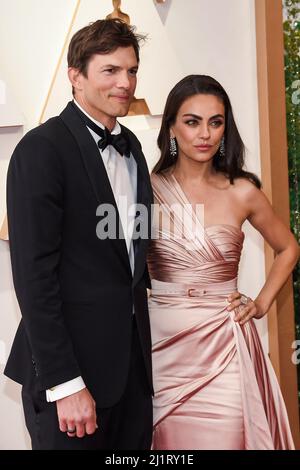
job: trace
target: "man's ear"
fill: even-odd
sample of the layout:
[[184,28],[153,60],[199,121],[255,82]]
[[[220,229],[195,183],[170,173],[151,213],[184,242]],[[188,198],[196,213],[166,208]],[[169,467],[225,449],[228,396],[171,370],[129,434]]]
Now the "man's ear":
[[69,67],[68,70],[68,76],[71,83],[73,87],[73,89],[78,91],[82,90],[82,76],[81,72],[77,69],[73,67]]

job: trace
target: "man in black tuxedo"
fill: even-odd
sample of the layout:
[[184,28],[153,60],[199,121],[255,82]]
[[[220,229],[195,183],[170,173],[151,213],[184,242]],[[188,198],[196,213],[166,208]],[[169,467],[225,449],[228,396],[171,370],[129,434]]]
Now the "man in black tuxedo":
[[[26,423],[31,436],[33,449],[150,449],[152,433],[152,399],[151,342],[146,289],[149,285],[146,256],[150,230],[152,194],[147,165],[139,142],[132,132],[117,122],[116,117],[126,115],[135,90],[139,58],[139,36],[125,23],[112,19],[99,20],[77,32],[72,38],[68,53],[69,78],[72,84],[74,98],[60,114],[26,134],[15,150],[10,163],[7,182],[8,219],[14,284],[22,316],[5,371],[6,375],[23,385],[22,396]],[[139,219],[137,211],[127,225],[128,215],[136,203],[147,209]]]

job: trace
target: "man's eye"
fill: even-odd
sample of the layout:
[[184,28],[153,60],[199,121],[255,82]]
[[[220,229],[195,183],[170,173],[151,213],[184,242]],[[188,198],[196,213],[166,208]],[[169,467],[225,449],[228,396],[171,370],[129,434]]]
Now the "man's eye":
[[109,69],[105,69],[104,72],[111,73],[115,72],[114,71],[114,69],[110,68]]
[[133,76],[136,76],[137,74],[137,70],[135,69],[131,69],[133,70],[129,70],[129,74]]

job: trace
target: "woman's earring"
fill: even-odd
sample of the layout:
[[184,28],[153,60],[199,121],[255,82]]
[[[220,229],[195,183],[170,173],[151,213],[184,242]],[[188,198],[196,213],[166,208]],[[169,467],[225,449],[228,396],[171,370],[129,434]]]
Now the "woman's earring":
[[225,157],[226,150],[225,149],[225,140],[224,135],[221,140],[220,147],[219,146],[219,151],[220,157]]
[[177,155],[177,150],[176,141],[175,137],[170,137],[170,146],[169,144],[170,156],[171,154],[172,158],[175,158]]

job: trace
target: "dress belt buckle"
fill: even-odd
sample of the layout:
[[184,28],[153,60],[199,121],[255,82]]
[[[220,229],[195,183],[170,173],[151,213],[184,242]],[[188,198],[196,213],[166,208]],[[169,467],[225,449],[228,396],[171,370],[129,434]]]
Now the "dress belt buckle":
[[194,288],[189,288],[187,292],[188,297],[199,297],[205,294],[206,294],[207,291],[205,290]]
[[193,292],[197,291],[196,290],[195,288],[189,288],[188,291],[188,296],[190,297],[194,297]]

